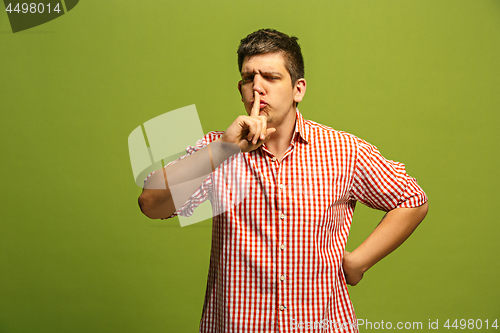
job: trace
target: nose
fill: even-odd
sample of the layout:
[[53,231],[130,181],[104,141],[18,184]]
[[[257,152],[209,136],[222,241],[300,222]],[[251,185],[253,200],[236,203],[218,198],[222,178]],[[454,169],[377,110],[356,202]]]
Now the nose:
[[253,90],[258,92],[260,94],[264,94],[265,91],[263,86],[263,82],[264,80],[261,75],[257,74],[254,76],[253,85]]

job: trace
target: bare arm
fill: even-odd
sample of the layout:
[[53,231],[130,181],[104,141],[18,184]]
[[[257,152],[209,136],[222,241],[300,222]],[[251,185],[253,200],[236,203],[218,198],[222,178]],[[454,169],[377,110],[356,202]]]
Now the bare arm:
[[[240,116],[233,122],[219,139],[193,154],[167,167],[154,173],[147,181],[138,201],[142,212],[151,219],[164,218],[170,216],[177,210],[173,199],[178,203],[185,203],[198,188],[212,171],[212,162],[215,169],[228,158],[239,151],[248,152],[256,149],[269,139],[271,135],[275,132],[274,128],[267,128],[267,118],[259,115],[260,96],[256,92],[254,105],[249,116]],[[175,185],[175,195],[172,194]]]
[[428,207],[427,203],[415,208],[397,208],[390,211],[384,217],[381,222],[363,243],[352,252],[344,251],[343,268],[347,283],[351,285],[356,285],[362,278],[364,273],[375,264],[397,248],[410,236],[427,214]]
[[[141,211],[150,218],[155,219],[169,217],[180,207],[176,207],[175,202],[180,203],[185,203],[200,186],[205,179],[212,171],[212,161],[215,169],[228,158],[239,151],[236,145],[225,145],[219,142],[213,142],[208,146],[185,158],[167,167],[157,171],[148,179],[138,200]],[[209,148],[212,155],[210,157]]]

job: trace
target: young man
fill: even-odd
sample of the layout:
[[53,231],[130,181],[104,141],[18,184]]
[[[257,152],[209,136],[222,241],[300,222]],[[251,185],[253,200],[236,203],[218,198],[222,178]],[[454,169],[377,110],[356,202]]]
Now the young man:
[[[356,137],[304,119],[296,107],[306,92],[303,58],[296,38],[274,30],[266,29],[252,33],[241,41],[238,51],[238,62],[242,79],[237,85],[248,116],[240,116],[223,132],[211,132],[199,141],[195,147],[188,147],[186,155],[149,178],[139,200],[142,211],[151,218],[173,217],[178,214],[188,215],[203,201],[209,198],[216,207],[221,185],[220,169],[231,168],[230,161],[238,151],[243,163],[233,163],[233,179],[250,175],[249,194],[242,202],[214,217],[211,256],[206,295],[199,332],[289,332],[293,330],[315,330],[325,332],[357,332],[356,320],[346,284],[356,285],[368,269],[403,243],[427,214],[427,198],[414,179],[407,175],[403,164],[384,159],[375,147]],[[356,201],[389,212],[369,237],[351,253],[344,251]],[[171,188],[179,182],[185,191],[174,200]],[[199,162],[208,157],[210,164]]]

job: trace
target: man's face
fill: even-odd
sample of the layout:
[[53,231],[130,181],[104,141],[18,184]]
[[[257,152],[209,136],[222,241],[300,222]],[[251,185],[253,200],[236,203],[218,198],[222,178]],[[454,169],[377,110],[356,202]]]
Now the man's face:
[[286,123],[290,123],[295,121],[295,102],[300,102],[305,92],[305,80],[301,79],[292,87],[291,77],[285,66],[285,60],[282,54],[278,53],[267,53],[245,58],[242,66],[241,79],[238,86],[246,110],[249,115],[253,106],[254,100],[254,91],[258,92],[260,96],[260,115],[267,117],[269,127],[279,127]]

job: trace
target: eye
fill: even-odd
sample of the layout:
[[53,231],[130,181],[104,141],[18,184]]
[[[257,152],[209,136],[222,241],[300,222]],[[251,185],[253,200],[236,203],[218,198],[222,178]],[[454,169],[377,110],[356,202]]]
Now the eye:
[[253,76],[246,76],[242,78],[242,83],[244,84],[249,83],[253,81]]

